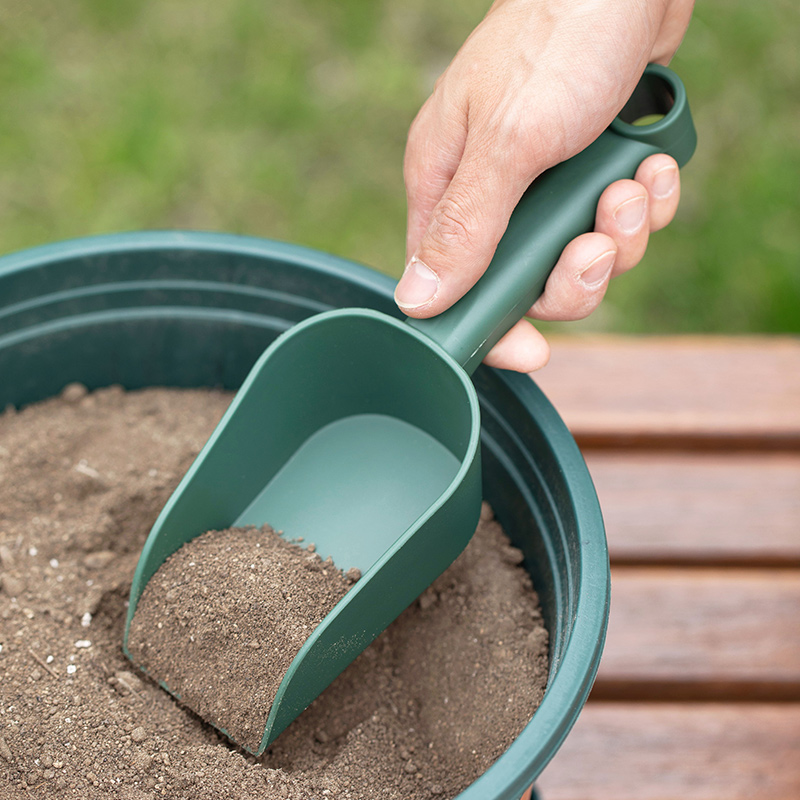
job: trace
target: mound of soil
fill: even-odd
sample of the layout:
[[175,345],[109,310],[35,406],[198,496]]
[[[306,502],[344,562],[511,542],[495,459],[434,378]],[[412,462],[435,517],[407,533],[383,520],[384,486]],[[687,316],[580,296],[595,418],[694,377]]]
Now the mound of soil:
[[172,554],[145,586],[130,626],[128,649],[132,659],[153,678],[164,683],[188,707],[251,752],[258,752],[274,699],[283,678],[300,649],[316,627],[355,582],[334,566],[332,559],[323,562],[312,543],[309,550],[282,537],[267,524],[260,529],[252,527],[210,531],[190,541]]

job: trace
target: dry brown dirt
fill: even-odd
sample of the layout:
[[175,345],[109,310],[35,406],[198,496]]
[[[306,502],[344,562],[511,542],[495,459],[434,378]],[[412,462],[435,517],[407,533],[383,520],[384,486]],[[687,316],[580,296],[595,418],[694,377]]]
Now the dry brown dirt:
[[485,771],[521,731],[542,698],[547,674],[547,636],[528,574],[488,508],[468,550],[257,760],[242,752],[134,668],[120,649],[126,604],[139,551],[159,511],[229,403],[231,396],[209,391],[152,389],[127,393],[116,386],[90,393],[73,384],[61,396],[19,411],[7,409],[0,422],[0,797],[44,800],[176,798],[190,800],[306,800],[320,798],[405,800],[452,797]]

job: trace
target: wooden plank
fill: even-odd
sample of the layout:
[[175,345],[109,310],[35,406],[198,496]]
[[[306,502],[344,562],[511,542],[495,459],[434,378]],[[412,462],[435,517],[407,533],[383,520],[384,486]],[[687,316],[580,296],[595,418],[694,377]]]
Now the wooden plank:
[[552,363],[535,377],[566,421],[584,449],[604,511],[612,560],[612,607],[606,648],[591,700],[572,734],[537,784],[543,800],[579,798],[583,800],[692,798],[707,800],[755,797],[778,800],[800,797],[800,353],[800,340],[790,337],[630,339],[601,337],[555,341]]
[[795,447],[800,445],[800,339],[789,337],[597,337],[553,338],[551,363],[533,375],[581,443],[642,442],[652,446],[661,442],[684,445],[696,440],[719,446],[752,446]]
[[599,497],[606,525],[611,559],[617,563],[732,564],[800,566],[800,453],[711,453],[635,452],[591,450],[585,454]]
[[760,569],[694,569],[621,567],[612,569],[612,600],[607,641],[592,697],[599,699],[695,699],[800,700],[800,570]]
[[751,800],[797,800],[800,793],[800,704],[661,704],[589,703],[572,732],[536,784],[542,800]]

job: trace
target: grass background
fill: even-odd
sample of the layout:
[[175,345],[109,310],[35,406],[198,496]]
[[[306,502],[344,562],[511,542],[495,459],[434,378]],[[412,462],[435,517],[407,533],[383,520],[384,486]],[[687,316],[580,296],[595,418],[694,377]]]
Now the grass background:
[[[440,73],[487,8],[488,0],[335,0],[4,0],[0,13],[0,253],[72,237],[122,230],[184,228],[244,233],[300,243],[348,257],[398,277],[403,265],[405,206],[401,164],[407,127]],[[799,332],[800,326],[800,6],[796,0],[705,0],[699,4],[686,39],[673,65],[686,82],[700,138],[699,151],[683,173],[683,202],[674,225],[653,237],[643,265],[614,283],[601,309],[589,320],[558,329],[633,332]]]

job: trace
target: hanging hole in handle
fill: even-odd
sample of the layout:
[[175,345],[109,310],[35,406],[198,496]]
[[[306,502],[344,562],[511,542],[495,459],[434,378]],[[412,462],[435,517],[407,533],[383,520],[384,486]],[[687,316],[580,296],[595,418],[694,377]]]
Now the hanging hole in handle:
[[619,114],[619,118],[624,122],[638,127],[652,125],[662,120],[672,108],[675,102],[675,98],[669,83],[659,75],[648,72],[642,78],[631,97]]
[[697,136],[693,125],[684,87],[679,78],[668,67],[652,64],[647,67],[632,96],[618,117],[613,120],[610,126],[610,132],[672,156],[681,167],[689,160],[697,145]]

